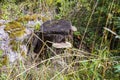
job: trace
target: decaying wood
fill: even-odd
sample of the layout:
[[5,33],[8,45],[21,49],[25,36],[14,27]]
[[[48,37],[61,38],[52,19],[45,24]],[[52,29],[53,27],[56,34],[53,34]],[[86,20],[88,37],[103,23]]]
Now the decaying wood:
[[[67,40],[68,42],[71,38],[72,40],[73,32],[74,31],[78,30],[74,27],[72,25],[69,21],[65,20],[50,20],[42,24],[40,29],[39,36],[37,32],[37,35],[42,39],[41,40],[39,40],[38,38],[37,43],[34,49],[35,54],[36,53],[39,53],[42,48],[44,44],[45,43],[42,43],[45,42],[47,42],[47,45],[50,47],[52,47],[52,43],[53,44],[53,47],[57,48],[67,48],[67,46],[70,47],[71,47],[71,46],[70,42],[69,45],[65,43],[67,42],[68,44]],[[42,41],[44,42],[40,41],[42,40],[44,40]],[[51,43],[49,43],[50,41]],[[57,43],[57,47],[56,45]],[[65,46],[63,46],[64,44]]]

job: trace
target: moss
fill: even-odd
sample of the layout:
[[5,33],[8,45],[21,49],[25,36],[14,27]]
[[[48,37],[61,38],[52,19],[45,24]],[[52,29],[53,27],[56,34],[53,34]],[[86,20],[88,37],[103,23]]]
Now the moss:
[[44,16],[40,16],[39,18],[44,22],[51,19],[49,18],[51,17]]
[[2,57],[3,52],[4,51],[0,49],[0,57]]
[[21,51],[21,56],[25,58],[26,58],[26,52],[25,51]]
[[0,25],[1,26],[2,26],[1,22]]
[[37,20],[38,17],[37,14],[33,14],[35,15],[26,15],[17,19],[16,21],[20,22],[24,22],[33,21]]
[[12,21],[12,22],[7,23],[5,28],[4,29],[9,35],[10,38],[15,38],[23,36],[25,32],[25,28],[21,23],[16,21]]
[[9,61],[9,59],[7,55],[5,55],[2,57],[2,61],[1,59],[0,64],[5,65],[7,65]]
[[45,16],[43,16],[38,14],[35,14],[31,15],[26,15],[22,17],[20,17],[15,21],[22,22],[35,21],[39,19],[43,21],[44,22],[51,19],[49,18],[51,17]]
[[16,41],[12,40],[11,40],[9,44],[9,46],[10,44],[13,51],[17,51],[19,47],[20,43]]

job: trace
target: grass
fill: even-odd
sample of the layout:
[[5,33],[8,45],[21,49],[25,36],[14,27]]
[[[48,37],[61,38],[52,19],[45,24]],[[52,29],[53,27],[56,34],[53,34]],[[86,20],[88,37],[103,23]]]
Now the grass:
[[[76,50],[72,49],[70,50],[66,50],[64,54],[57,55],[41,61],[37,62],[26,60],[26,62],[22,62],[20,61],[11,65],[7,65],[7,66],[2,68],[1,75],[1,80],[19,80],[17,79],[24,80],[72,80],[70,79],[75,80],[98,80],[109,79],[113,78],[113,80],[120,80],[117,78],[115,79],[114,75],[115,75],[114,69],[111,67],[114,66],[115,61],[113,64],[112,57],[109,57],[110,52],[109,54],[108,50],[104,49],[105,50],[101,50],[97,53],[100,55],[92,55],[91,53],[80,51],[82,50]],[[72,51],[75,52],[71,54],[68,52]],[[116,74],[117,76],[117,73]]]
[[[76,0],[74,0],[70,2],[67,0],[66,1],[62,0],[56,0],[54,3],[54,0],[49,0],[41,1],[43,0],[36,1],[38,0],[33,0],[33,2],[29,1],[29,0],[18,3],[20,4],[15,4],[14,0],[14,1],[10,3],[10,2],[1,3],[3,14],[1,16],[0,14],[0,18],[8,20],[13,20],[18,17],[25,15],[24,12],[25,8],[27,8],[26,12],[28,13],[26,14],[34,14],[34,12],[38,14],[44,13],[42,14],[47,15],[51,19],[56,18],[61,19],[59,18],[64,18],[72,21],[74,25],[76,25],[80,33],[82,38],[81,43],[79,48],[81,48],[83,42],[84,44],[86,37],[88,34],[88,39],[87,37],[88,42],[92,42],[93,43],[91,48],[93,52],[88,52],[87,50],[83,50],[74,48],[64,50],[64,52],[60,54],[58,54],[54,56],[49,56],[49,58],[45,59],[41,59],[38,57],[34,58],[34,53],[32,53],[24,60],[26,61],[19,61],[19,60],[12,64],[7,64],[6,66],[0,65],[0,76],[0,80],[119,80],[120,78],[120,73],[119,68],[120,70],[119,64],[120,60],[119,55],[114,56],[109,47],[110,47],[109,41],[107,39],[108,35],[106,29],[101,31],[105,33],[100,37],[96,34],[100,31],[93,31],[91,36],[89,36],[88,31],[89,31],[89,27],[91,27],[92,23],[93,22],[98,19],[98,20],[97,24],[93,23],[98,26],[102,23],[101,21],[102,7],[98,18],[93,19],[94,15],[98,12],[94,12],[97,10],[99,1],[98,0],[95,4],[94,1],[95,0],[91,0],[91,2],[84,0],[79,0],[76,4]],[[60,8],[61,11],[60,14],[55,14],[54,10],[56,7],[57,2],[61,3],[62,4]],[[112,8],[112,4],[114,4],[114,0],[112,0],[112,3],[109,3],[108,11],[109,13]],[[109,22],[110,18],[107,18],[107,19],[104,26],[106,27],[110,24]],[[48,54],[49,53],[55,52],[53,48],[49,48]],[[93,1],[94,4],[91,8],[90,3],[91,5]],[[94,41],[98,38],[99,38],[98,42]],[[93,41],[90,40],[90,38],[94,38]],[[82,16],[78,16],[78,14],[82,14]],[[0,51],[0,56],[2,53],[0,49]],[[10,4],[14,5],[16,6],[10,6],[12,5]],[[83,11],[81,6],[83,6]],[[89,12],[84,12],[87,10]],[[97,36],[96,37],[91,37],[93,36]],[[73,5],[77,4],[77,6]],[[74,8],[71,7],[74,6]],[[90,8],[92,9],[91,11]]]

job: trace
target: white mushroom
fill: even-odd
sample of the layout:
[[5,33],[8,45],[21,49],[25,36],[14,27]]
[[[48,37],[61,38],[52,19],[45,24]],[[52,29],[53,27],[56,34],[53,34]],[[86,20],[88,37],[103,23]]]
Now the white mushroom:
[[52,46],[56,48],[68,48],[72,47],[71,43],[70,42],[67,42],[63,43],[53,43]]
[[71,26],[72,31],[77,31],[77,28],[75,26]]

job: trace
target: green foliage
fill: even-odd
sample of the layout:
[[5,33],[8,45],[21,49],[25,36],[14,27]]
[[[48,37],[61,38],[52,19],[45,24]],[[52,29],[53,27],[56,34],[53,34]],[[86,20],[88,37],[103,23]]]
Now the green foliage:
[[3,51],[1,49],[0,52],[0,58],[2,55]]
[[113,67],[117,70],[114,71],[120,73],[120,64],[117,65]]
[[[119,80],[120,67],[119,60],[113,59],[113,57],[116,57],[114,53],[118,53],[117,57],[119,57],[120,49],[120,39],[116,39],[114,35],[103,28],[106,27],[117,34],[120,35],[120,1],[118,0],[66,0],[16,0],[1,0],[0,3],[0,8],[1,6],[0,13],[0,18],[7,20],[7,19],[12,20],[16,19],[16,17],[18,22],[16,22],[8,23],[5,29],[7,32],[11,31],[11,32],[15,31],[16,34],[21,36],[23,34],[24,30],[23,26],[19,22],[24,22],[35,19],[37,17],[35,16],[23,16],[26,14],[30,14],[30,15],[35,13],[40,14],[44,14],[45,16],[50,15],[50,16],[45,18],[40,17],[40,18],[43,22],[49,19],[55,18],[56,19],[66,19],[71,21],[73,25],[77,27],[78,31],[74,32],[74,35],[79,36],[82,41],[82,38],[85,45],[86,48],[86,46],[90,48],[91,52],[92,53],[87,56],[85,54],[83,58],[79,49],[76,49],[79,51],[68,51],[68,53],[75,53],[77,57],[78,53],[80,54],[77,58],[75,62],[74,60],[69,64],[67,65],[66,69],[61,69],[64,71],[55,70],[55,68],[51,68],[52,63],[47,64],[41,64],[41,66],[37,67],[32,64],[37,64],[32,60],[27,60],[25,64],[23,62],[19,62],[13,67],[12,68],[8,66],[5,71],[1,72],[2,68],[0,70],[0,79],[3,80],[16,79],[16,78],[20,80],[31,80],[29,79],[38,80],[47,80],[51,79],[60,80],[105,80],[103,79],[110,80]],[[0,62],[0,66],[7,64],[8,57],[7,59],[6,55],[1,64]],[[40,28],[40,24],[36,24],[35,26],[35,30],[39,30]],[[20,29],[18,34],[15,30],[14,30],[17,27],[21,28]],[[55,13],[55,12],[56,7],[57,8],[59,9],[59,13]],[[3,52],[0,49],[0,56],[1,58]],[[13,49],[17,50],[17,46],[14,46]],[[11,33],[11,38],[12,36],[16,37],[14,36],[16,35]],[[50,13],[46,15],[47,11],[48,12]],[[59,2],[60,6],[57,5]],[[83,43],[81,42],[75,42],[78,43]],[[68,59],[71,60],[71,57]],[[69,55],[65,55],[63,56],[67,56]],[[43,61],[40,62],[44,62],[44,59]],[[74,57],[76,56],[71,56]]]
[[117,34],[120,35],[120,17],[113,17],[114,22],[113,22],[116,27],[115,29]]
[[[2,49],[1,51],[0,49],[0,58],[2,57],[3,53]],[[2,64],[1,58],[0,61],[0,66],[1,68]]]
[[[2,19],[8,20],[6,19],[8,19],[11,20],[16,18],[17,17],[19,16],[17,15],[22,15],[21,11],[20,6],[17,6],[14,1],[14,0],[13,1],[11,0],[11,2],[7,1],[3,3],[0,3],[1,7],[2,15]],[[12,5],[12,6],[11,7],[11,5]],[[11,18],[12,19],[10,19],[10,18]]]
[[7,75],[5,74],[1,74],[0,76],[0,80],[6,80],[7,79]]
[[35,26],[35,30],[40,30],[40,24],[38,22]]

